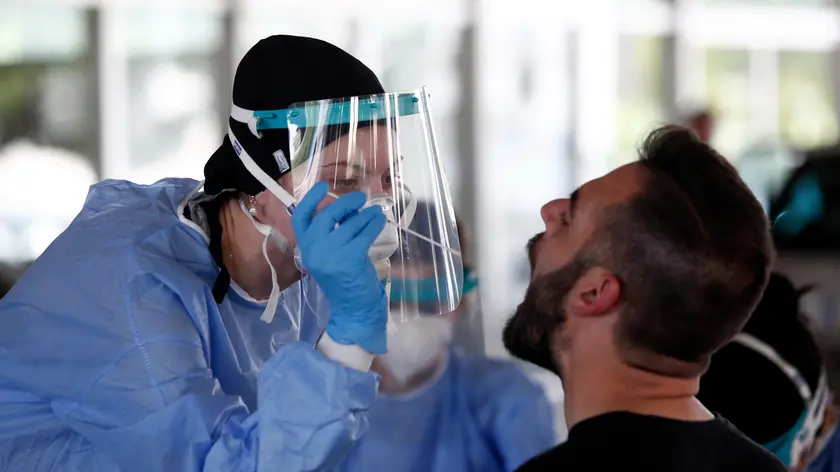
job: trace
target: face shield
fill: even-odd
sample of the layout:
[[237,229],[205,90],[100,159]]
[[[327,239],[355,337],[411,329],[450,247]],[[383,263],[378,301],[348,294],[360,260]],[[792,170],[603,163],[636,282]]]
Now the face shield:
[[[415,92],[303,102],[282,110],[253,112],[256,131],[287,128],[290,141],[288,163],[293,189],[291,195],[273,181],[261,182],[293,212],[295,204],[318,182],[325,181],[330,184],[330,195],[321,205],[326,204],[346,193],[360,191],[368,196],[368,205],[381,205],[388,222],[368,253],[388,293],[423,293],[423,297],[401,298],[399,309],[391,312],[391,320],[409,320],[421,314],[442,314],[451,312],[460,304],[464,275],[456,224],[447,178],[438,155],[428,105],[428,93],[423,89]],[[326,301],[316,283],[303,284],[304,297],[308,310],[324,314]],[[241,148],[234,139],[234,149],[241,155]],[[418,210],[420,200],[429,203]],[[416,219],[423,224],[412,224]]]
[[416,250],[410,267],[406,268],[401,261],[395,261],[391,268],[395,281],[391,289],[390,305],[392,313],[404,313],[409,318],[419,316],[431,316],[451,312],[458,308],[460,312],[464,305],[464,298],[477,286],[477,278],[473,271],[462,265],[460,298],[457,303],[448,304],[447,294],[440,291],[440,283],[436,269],[447,257],[447,252],[443,247],[430,244],[423,244],[422,241],[437,241],[442,239],[441,230],[448,228],[448,224],[442,224],[439,218],[439,212],[436,203],[421,199],[416,205],[415,215],[410,224],[407,238],[416,241],[411,244]]

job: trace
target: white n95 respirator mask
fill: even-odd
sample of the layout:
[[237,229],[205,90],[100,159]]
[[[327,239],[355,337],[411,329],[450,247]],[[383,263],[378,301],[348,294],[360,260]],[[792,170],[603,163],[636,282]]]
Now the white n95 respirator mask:
[[374,263],[390,258],[397,250],[399,246],[399,239],[398,230],[394,223],[396,219],[394,211],[394,203],[392,198],[386,194],[375,194],[370,196],[364,207],[367,208],[376,205],[381,206],[383,212],[387,218],[388,222],[372,245],[369,251],[369,256]]
[[453,336],[453,322],[446,316],[428,316],[401,323],[398,330],[388,333],[388,352],[377,357],[387,368],[389,372],[398,383],[404,384],[416,374],[431,366],[440,353],[449,346]]

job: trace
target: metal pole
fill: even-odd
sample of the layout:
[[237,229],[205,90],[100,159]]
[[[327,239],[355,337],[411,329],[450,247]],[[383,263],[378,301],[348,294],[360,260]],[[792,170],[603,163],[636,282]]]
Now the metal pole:
[[[839,124],[840,122],[840,42],[835,42],[832,48],[832,52],[829,60],[831,80],[833,96],[834,110]],[[840,9],[840,0],[835,0],[834,5],[836,9]],[[840,24],[838,24],[836,28],[840,29]]]
[[668,34],[663,38],[662,69],[661,93],[665,112],[665,121],[674,122],[678,120],[680,115],[679,90],[678,80],[679,76],[678,70],[680,58],[680,51],[682,43],[681,32],[674,20],[677,16],[677,10],[682,6],[680,0],[668,0],[672,11],[671,17],[673,26]]
[[103,136],[102,104],[103,98],[100,85],[99,62],[99,52],[101,41],[99,23],[100,12],[97,7],[91,7],[86,10],[85,23],[90,46],[84,58],[85,76],[90,78],[86,82],[87,91],[86,97],[89,102],[88,109],[92,111],[89,117],[92,141],[87,154],[90,159],[98,179],[103,179],[104,140]]
[[130,170],[128,111],[128,57],[126,31],[124,20],[125,12],[109,3],[101,5],[92,15],[93,21],[91,25],[92,43],[96,66],[95,82],[99,127],[99,161],[98,172],[101,178],[127,178]]
[[[457,154],[460,160],[460,181],[456,183],[458,195],[456,199],[459,203],[459,217],[468,228],[475,228],[476,198],[476,148],[475,117],[476,89],[475,58],[476,38],[475,23],[471,14],[461,34],[457,62],[460,101],[457,113]],[[468,0],[472,11],[473,0]]]
[[238,0],[229,0],[222,14],[222,40],[216,55],[216,63],[218,67],[216,73],[216,99],[219,122],[222,130],[227,130],[231,103],[234,78],[237,64],[237,52],[240,40],[238,28],[241,11]]
[[666,102],[671,120],[679,120],[685,113],[691,109],[708,106],[706,75],[706,51],[693,44],[689,36],[687,17],[691,14],[690,8],[699,2],[696,0],[672,0],[672,11],[673,33],[666,48],[665,71],[667,80],[671,80],[671,84],[664,87],[666,95]]
[[[459,180],[456,185],[458,207],[457,212],[466,233],[475,236],[477,187],[476,169],[477,163],[475,122],[477,85],[476,80],[476,64],[475,60],[476,44],[475,0],[467,0],[468,18],[463,28],[457,59],[460,101],[457,113],[457,140],[456,147],[459,160]],[[486,347],[483,314],[479,306],[463,315],[455,325],[453,343],[472,354],[479,355],[486,355]],[[474,257],[478,256],[477,239],[473,237],[468,243],[470,247],[465,249]],[[471,303],[479,303],[479,299],[474,299]]]

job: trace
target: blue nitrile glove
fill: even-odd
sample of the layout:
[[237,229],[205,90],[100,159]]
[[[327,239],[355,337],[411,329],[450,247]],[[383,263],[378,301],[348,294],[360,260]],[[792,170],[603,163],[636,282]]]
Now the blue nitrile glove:
[[297,206],[291,220],[304,268],[315,280],[323,291],[332,311],[326,330],[331,338],[341,344],[358,345],[372,354],[382,354],[386,352],[386,329],[388,313],[388,303],[384,288],[368,255],[369,249],[386,224],[386,218],[380,206],[375,205],[360,211],[367,199],[366,195],[360,192],[349,193],[323,208],[313,217],[317,207],[329,191],[326,182],[319,182],[309,191]]

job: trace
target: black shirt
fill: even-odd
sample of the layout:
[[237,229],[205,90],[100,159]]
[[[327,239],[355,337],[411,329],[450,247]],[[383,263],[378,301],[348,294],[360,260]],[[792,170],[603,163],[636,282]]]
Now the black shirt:
[[729,423],[721,418],[703,422],[690,422],[624,412],[615,412],[598,416],[579,423],[570,430],[568,441],[531,460],[519,468],[517,472],[550,471],[566,472],[581,471],[619,471],[670,472],[777,472],[784,472],[788,469],[773,455],[743,435]]

